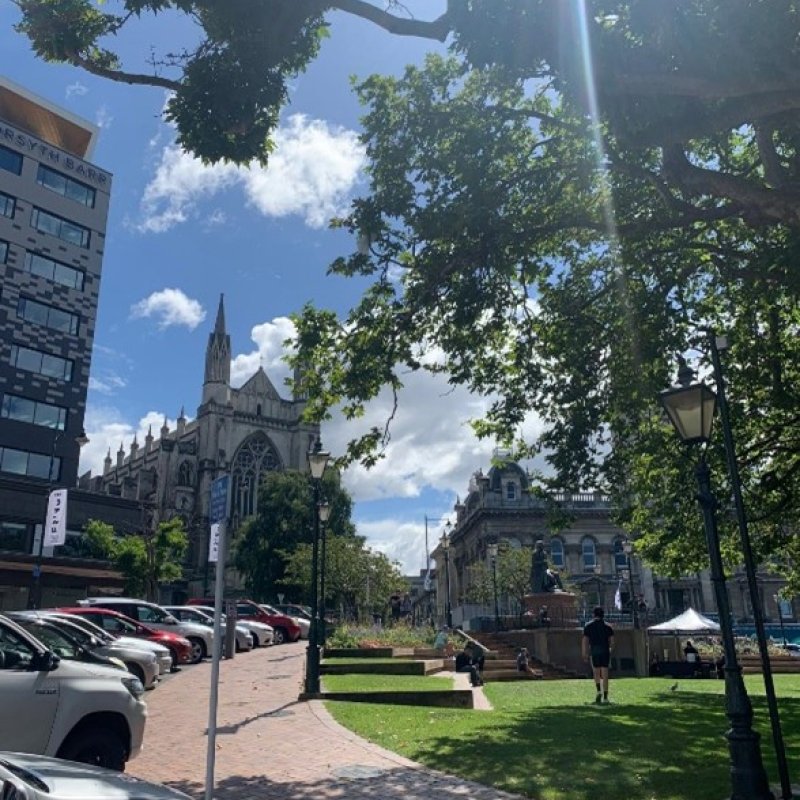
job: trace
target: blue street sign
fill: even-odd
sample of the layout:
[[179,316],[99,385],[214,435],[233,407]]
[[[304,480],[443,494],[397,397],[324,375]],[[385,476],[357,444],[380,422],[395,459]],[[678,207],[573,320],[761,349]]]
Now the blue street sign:
[[210,496],[209,518],[211,524],[222,522],[227,518],[227,502],[228,496],[229,476],[226,475],[214,480],[211,485]]

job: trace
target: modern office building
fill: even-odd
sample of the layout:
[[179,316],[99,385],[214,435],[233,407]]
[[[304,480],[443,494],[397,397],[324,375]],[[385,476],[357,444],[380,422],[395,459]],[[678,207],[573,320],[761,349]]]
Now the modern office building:
[[[38,540],[43,526],[48,490],[55,487],[75,488],[83,429],[112,176],[90,162],[98,131],[94,125],[0,77],[0,347],[0,608],[19,605],[19,595],[27,593],[38,552]],[[48,558],[49,584],[66,588],[76,581],[104,581],[109,577],[96,565],[64,564]],[[136,511],[132,504],[118,503],[119,509],[105,508],[101,514],[93,498],[71,498],[68,525],[73,529],[91,515],[129,518]]]

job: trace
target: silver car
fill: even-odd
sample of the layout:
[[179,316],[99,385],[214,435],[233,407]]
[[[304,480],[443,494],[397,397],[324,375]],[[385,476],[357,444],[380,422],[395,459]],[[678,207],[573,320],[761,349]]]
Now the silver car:
[[206,626],[188,622],[181,622],[157,604],[138,599],[117,597],[94,597],[79,601],[80,606],[96,606],[116,611],[153,629],[171,632],[182,636],[189,640],[192,645],[192,664],[200,663],[204,658],[212,656],[213,630]]
[[[44,632],[38,632],[38,628],[54,627],[63,632],[82,648],[105,658],[115,660],[139,679],[146,689],[154,688],[158,680],[159,668],[155,655],[140,649],[128,648],[119,645],[115,642],[109,643],[94,636],[75,623],[47,615],[37,611],[21,611],[17,612],[9,612],[7,616],[29,630],[32,634],[52,648],[52,644]],[[56,648],[55,653],[65,655]]]
[[169,648],[160,644],[131,636],[115,636],[85,617],[60,611],[47,609],[40,612],[44,615],[62,619],[79,626],[106,644],[112,644],[116,643],[123,647],[137,649],[151,653],[155,656],[159,667],[159,676],[170,672],[172,665],[172,656]]
[[188,795],[173,789],[139,779],[131,775],[71,761],[27,754],[2,751],[0,755],[0,799],[8,800],[190,800]]
[[[274,638],[274,631],[273,627],[266,623],[246,618],[237,618],[237,627],[241,626],[248,630],[253,638],[253,647],[272,645]],[[199,609],[213,620],[214,608],[210,606],[192,606]]]
[[[213,628],[213,610],[211,615],[195,606],[165,606],[163,607],[180,621],[193,622],[208,626]],[[252,650],[254,643],[252,636],[247,628],[237,623],[235,627],[235,647],[237,652],[248,651]],[[221,628],[222,634],[222,644],[224,649],[226,627],[224,621]]]

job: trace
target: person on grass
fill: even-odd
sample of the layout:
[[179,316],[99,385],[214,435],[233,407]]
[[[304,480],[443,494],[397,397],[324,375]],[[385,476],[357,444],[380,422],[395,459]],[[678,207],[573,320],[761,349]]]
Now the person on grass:
[[593,620],[585,626],[582,641],[582,656],[590,662],[596,687],[596,694],[595,703],[608,702],[609,678],[609,665],[614,643],[614,631],[604,620],[604,612],[602,607],[596,606],[593,612]]
[[463,651],[458,654],[455,659],[455,671],[460,673],[465,672],[470,674],[470,682],[473,687],[484,685],[481,676],[480,671],[482,667],[482,657],[476,658],[471,645],[468,642],[464,647]]

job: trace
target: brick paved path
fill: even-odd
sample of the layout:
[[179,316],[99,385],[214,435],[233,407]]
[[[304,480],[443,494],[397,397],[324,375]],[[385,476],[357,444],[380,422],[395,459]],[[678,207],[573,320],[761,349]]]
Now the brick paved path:
[[[438,773],[362,740],[335,723],[320,701],[298,702],[305,654],[305,642],[252,651],[221,665],[216,762],[216,800],[465,800],[518,800],[517,796]],[[147,695],[149,713],[143,753],[128,765],[129,773],[178,788],[197,797],[203,797],[210,663],[184,669]]]

